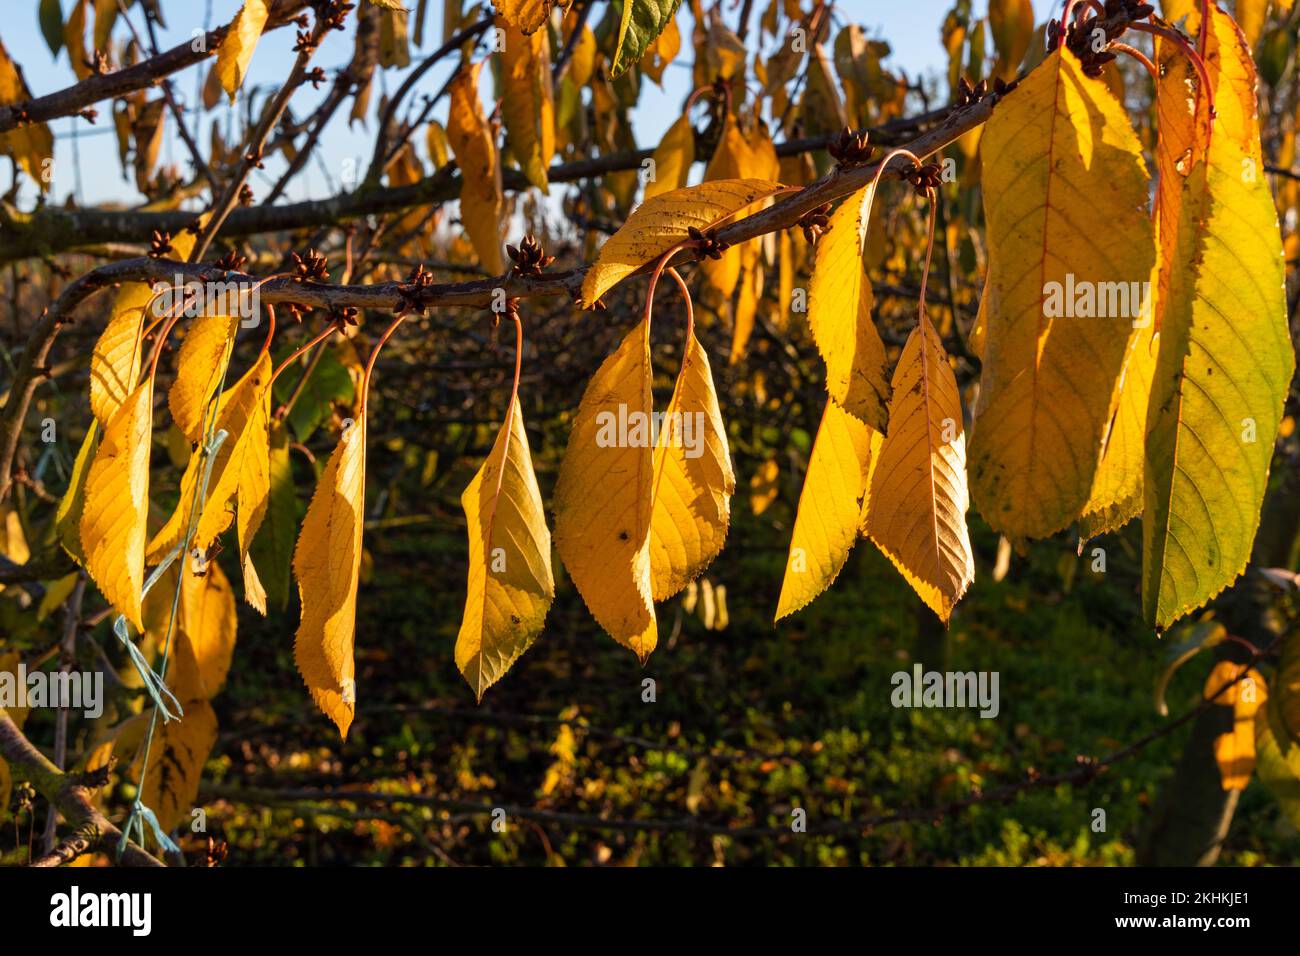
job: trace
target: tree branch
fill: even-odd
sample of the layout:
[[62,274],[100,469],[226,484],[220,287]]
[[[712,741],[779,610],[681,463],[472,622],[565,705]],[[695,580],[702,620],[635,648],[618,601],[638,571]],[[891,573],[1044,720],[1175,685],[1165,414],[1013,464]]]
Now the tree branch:
[[[197,37],[165,52],[115,72],[91,76],[64,89],[21,103],[0,107],[0,134],[30,123],[41,122],[75,114],[100,101],[121,96],[153,86],[161,79],[202,61],[214,54],[229,28],[229,24],[210,31],[205,35],[203,44],[196,43]],[[267,32],[285,25],[307,4],[306,0],[278,0],[264,28]]]

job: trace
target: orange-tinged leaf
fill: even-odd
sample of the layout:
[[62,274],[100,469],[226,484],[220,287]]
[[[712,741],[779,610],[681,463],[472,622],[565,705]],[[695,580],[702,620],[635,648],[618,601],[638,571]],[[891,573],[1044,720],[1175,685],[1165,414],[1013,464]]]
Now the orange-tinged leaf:
[[772,196],[782,188],[778,182],[742,179],[712,181],[658,195],[645,201],[629,216],[627,221],[602,247],[596,260],[588,269],[583,281],[582,300],[589,306],[625,277],[661,257],[670,249],[688,238],[688,229],[693,227],[702,231],[713,228],[750,206]]
[[500,163],[495,135],[481,104],[478,93],[478,80],[483,60],[458,74],[451,82],[447,132],[462,178],[460,198],[462,224],[484,269],[493,276],[503,272],[502,239],[504,200]]
[[[53,137],[48,125],[44,123],[29,123],[0,134],[0,155],[8,155],[23,169],[42,193],[49,190],[51,179],[49,164],[53,162]],[[25,103],[32,98],[20,69],[11,58],[4,45],[0,41],[0,106]]]
[[889,384],[887,380],[885,348],[872,319],[873,289],[863,267],[863,246],[873,195],[871,186],[847,198],[830,216],[830,229],[818,240],[808,295],[808,323],[827,370],[826,387],[830,395],[841,407],[878,431],[885,428]]
[[647,201],[654,197],[686,186],[691,166],[695,158],[695,133],[688,114],[684,114],[669,127],[652,155],[654,176],[646,182],[643,200]]
[[653,599],[660,602],[672,596],[697,578],[722,550],[729,525],[730,499],[737,486],[707,354],[692,333],[671,400],[660,427],[654,454],[654,485],[650,535],[650,557]]
[[152,382],[147,378],[130,393],[107,425],[87,475],[80,532],[86,570],[109,602],[139,631],[143,629],[141,607],[144,572],[152,419]]
[[1215,704],[1231,707],[1233,712],[1233,725],[1231,730],[1215,737],[1213,747],[1223,790],[1241,790],[1246,787],[1254,771],[1256,760],[1256,713],[1269,697],[1263,677],[1251,667],[1229,661],[1218,661],[1207,679],[1203,692],[1205,699],[1214,699]]
[[501,55],[501,76],[505,91],[501,101],[501,112],[504,120],[508,147],[528,180],[545,193],[548,186],[547,171],[555,152],[555,114],[548,35],[546,31],[538,31],[526,37],[513,27],[505,26],[504,49]]
[[[237,626],[235,602],[230,582],[216,561],[209,561],[203,574],[192,574],[186,562],[179,565],[183,580],[179,610],[179,631],[192,657],[200,679],[203,699],[211,699],[224,687],[233,657]],[[170,602],[173,592],[169,589],[164,592]]]
[[493,4],[499,15],[525,35],[531,34],[538,30],[546,23],[556,0],[493,0]]
[[306,514],[292,561],[303,609],[295,641],[295,662],[317,706],[334,722],[345,739],[354,714],[356,699],[354,649],[356,597],[361,562],[364,510],[366,420],[364,409],[358,421],[346,428],[320,478]]
[[811,453],[801,493],[775,619],[779,621],[810,603],[833,583],[847,559],[866,517],[870,514],[868,495],[874,454],[879,448],[882,436],[828,399]]
[[654,647],[656,637],[649,550],[649,536],[653,499],[653,468],[651,376],[648,323],[642,319],[623,340],[618,349],[604,361],[587,386],[577,412],[555,488],[555,544],[565,567],[596,621],[618,641],[633,650],[644,661]]
[[969,498],[966,479],[963,416],[958,386],[940,338],[924,314],[906,342],[893,377],[888,431],[874,462],[866,529],[870,537],[896,566],[916,592],[945,623],[974,578],[974,563],[966,521]]
[[1077,520],[1090,496],[1113,406],[1114,388],[1124,366],[1135,321],[1140,321],[1155,253],[1152,226],[1147,212],[1148,180],[1138,139],[1123,107],[1102,80],[1086,77],[1074,53],[1055,51],[1006,97],[986,126],[981,147],[984,203],[988,226],[989,265],[983,313],[986,325],[981,383],[970,453],[970,481],[974,502],[991,527],[1011,537],[1044,537]]
[[457,666],[479,699],[531,645],[542,627],[554,595],[550,535],[545,522],[545,513],[532,464],[521,408],[516,399],[489,455],[460,499],[467,518],[469,546],[469,571],[465,611],[456,642],[455,654]]

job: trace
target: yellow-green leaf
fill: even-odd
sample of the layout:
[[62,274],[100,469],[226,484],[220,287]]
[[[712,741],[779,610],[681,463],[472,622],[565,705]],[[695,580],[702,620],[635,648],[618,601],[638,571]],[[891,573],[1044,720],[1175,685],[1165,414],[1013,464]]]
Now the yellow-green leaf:
[[[1168,300],[1163,307],[1158,356],[1148,417],[1143,564],[1143,605],[1147,622],[1162,628],[1223,590],[1245,569],[1257,528],[1275,439],[1294,366],[1284,286],[1284,258],[1275,205],[1263,171],[1255,89],[1255,71],[1243,38],[1229,16],[1212,7],[1206,60],[1217,108],[1208,153],[1204,144],[1205,103],[1198,104],[1198,138],[1182,185],[1176,234],[1161,234],[1161,242],[1174,242]],[[1173,92],[1177,103],[1187,104],[1186,92]]]
[[653,155],[653,176],[645,183],[644,202],[664,193],[685,187],[695,156],[695,133],[688,114],[684,114],[670,126]]
[[238,326],[238,317],[206,314],[194,319],[182,341],[177,360],[177,374],[168,395],[168,403],[174,422],[190,442],[199,442],[203,436],[206,410],[210,399],[223,375],[226,355]]
[[1140,320],[1155,253],[1152,227],[1147,212],[1148,180],[1138,140],[1124,109],[1102,79],[1087,78],[1073,52],[1054,52],[999,104],[984,132],[981,148],[989,264],[983,311],[986,323],[981,384],[970,456],[970,477],[975,505],[993,528],[1015,538],[1048,536],[1077,519],[1090,496],[1134,322]]
[[872,540],[886,554],[925,603],[945,622],[974,578],[974,566],[966,519],[969,502],[965,463],[965,439],[960,393],[941,340],[925,315],[907,339],[893,377],[888,431],[874,462],[866,529]]
[[622,0],[616,45],[610,71],[611,78],[617,78],[642,57],[653,42],[666,28],[676,13],[680,0]]
[[460,499],[468,521],[469,567],[466,607],[454,649],[457,666],[479,699],[531,645],[540,631],[554,595],[550,536],[532,464],[521,408],[516,399],[489,455]]
[[873,195],[871,186],[849,197],[830,216],[830,228],[817,242],[808,298],[808,323],[827,370],[826,384],[829,395],[843,408],[877,430],[884,430],[889,393],[884,345],[872,321],[873,289],[863,269],[863,246]]

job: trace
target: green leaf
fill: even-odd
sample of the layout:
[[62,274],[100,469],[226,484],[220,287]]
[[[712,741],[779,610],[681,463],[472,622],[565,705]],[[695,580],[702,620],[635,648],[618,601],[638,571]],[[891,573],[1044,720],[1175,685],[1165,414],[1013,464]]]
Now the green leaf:
[[1257,709],[1255,719],[1256,741],[1256,772],[1261,782],[1270,790],[1284,813],[1295,827],[1300,827],[1300,745],[1286,737],[1274,698],[1270,697],[1266,705]]
[[631,65],[639,61],[650,45],[666,27],[676,13],[680,0],[624,0],[621,10],[617,42],[610,76],[615,79],[626,72]]
[[[298,440],[305,443],[328,415],[334,402],[350,403],[354,400],[354,384],[347,368],[341,363],[333,349],[327,349],[305,383],[287,417],[288,422]],[[302,370],[290,370],[276,378],[273,395],[277,406],[288,401],[297,385]]]
[[60,4],[60,0],[41,0],[39,11],[39,22],[42,33],[52,55],[57,57],[64,44],[64,22]]

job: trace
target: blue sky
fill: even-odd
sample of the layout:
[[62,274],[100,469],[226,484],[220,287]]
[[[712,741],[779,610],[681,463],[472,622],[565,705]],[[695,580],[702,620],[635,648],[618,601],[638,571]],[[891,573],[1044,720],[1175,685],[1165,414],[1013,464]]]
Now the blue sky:
[[[141,199],[132,182],[123,178],[108,110],[101,103],[99,122],[93,128],[78,118],[55,120],[56,139],[54,201],[61,202],[73,190],[83,205],[112,201],[133,204]],[[939,25],[953,0],[841,0],[835,5],[844,21],[862,23],[871,35],[889,40],[894,52],[889,63],[913,76],[938,70],[946,61],[939,42]],[[323,139],[320,155],[296,179],[286,195],[289,200],[324,197],[338,190],[339,173],[349,158],[364,171],[373,143],[373,113],[382,95],[379,87],[372,94],[370,123],[348,126],[345,115],[337,115]],[[74,80],[65,51],[53,60],[38,27],[36,0],[4,0],[7,17],[2,30],[5,46],[23,68],[32,93],[39,95],[67,86]],[[638,144],[653,146],[680,111],[691,76],[686,67],[669,68],[663,91],[647,80],[634,119]],[[166,49],[188,39],[192,30],[226,23],[240,7],[240,0],[169,0],[162,5],[169,24],[160,41]],[[292,59],[293,27],[267,34],[255,53],[248,82],[265,90],[273,87],[286,74]],[[331,74],[351,58],[352,31],[332,34],[313,60]],[[173,78],[186,101],[195,104],[208,67],[206,63]],[[185,147],[176,135],[170,117],[161,160],[188,169]],[[431,2],[423,50],[429,53],[441,40],[441,3]],[[265,193],[284,166],[277,157],[251,182],[255,193]],[[436,92],[451,68],[450,64],[432,69],[421,82],[421,91]],[[311,110],[312,90],[301,91],[291,105],[298,116]],[[1039,22],[1060,5],[1054,0],[1032,0]],[[389,70],[383,77],[389,91],[402,81],[399,73]],[[212,118],[206,118],[198,137],[205,150]],[[225,121],[237,119],[222,105],[211,114]],[[690,13],[680,13],[685,38],[689,36]],[[973,0],[976,14],[984,14],[988,0]],[[691,59],[688,46],[678,57],[685,64]],[[412,47],[412,58],[418,63],[420,50]],[[138,28],[142,22],[133,6],[132,13]]]

